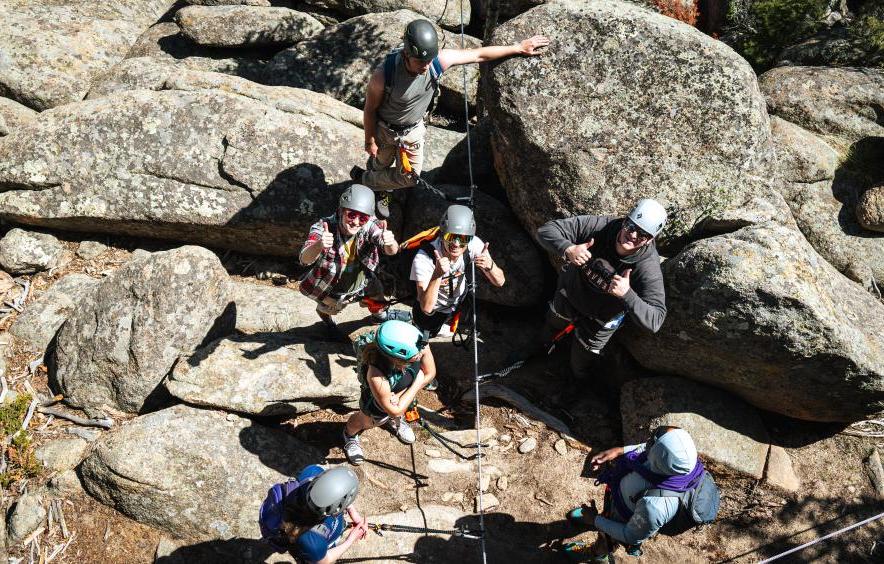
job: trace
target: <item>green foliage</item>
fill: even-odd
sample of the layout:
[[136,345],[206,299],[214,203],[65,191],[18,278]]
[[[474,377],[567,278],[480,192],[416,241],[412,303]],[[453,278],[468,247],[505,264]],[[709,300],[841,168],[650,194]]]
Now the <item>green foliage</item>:
[[812,35],[822,28],[824,24],[822,20],[827,10],[827,0],[736,0],[730,4],[728,20],[733,28],[729,31],[732,36],[735,47],[752,65],[759,73],[771,67],[776,57],[784,48]]
[[32,399],[30,395],[22,394],[11,402],[0,405],[0,431],[3,437],[12,437],[8,445],[4,447],[8,465],[5,472],[0,475],[0,486],[5,488],[22,479],[38,475],[41,471],[42,467],[35,457],[31,436],[25,431],[20,432],[23,421]]

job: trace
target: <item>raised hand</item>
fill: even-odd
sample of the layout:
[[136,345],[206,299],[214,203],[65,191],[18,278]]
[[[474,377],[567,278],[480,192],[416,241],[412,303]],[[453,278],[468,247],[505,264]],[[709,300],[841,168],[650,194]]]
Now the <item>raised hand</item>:
[[620,275],[614,275],[610,286],[608,289],[608,293],[621,298],[625,296],[631,288],[630,281],[631,269],[627,269],[622,276]]
[[333,246],[334,242],[334,235],[329,229],[327,222],[323,221],[323,231],[321,241],[324,249],[329,249]]
[[601,452],[591,458],[592,471],[595,471],[599,469],[601,465],[615,459],[623,454],[623,447],[615,447]]
[[592,257],[592,255],[589,249],[594,243],[594,238],[584,243],[572,245],[566,249],[564,253],[565,257],[568,262],[577,266],[581,266],[587,263]]
[[494,265],[494,263],[488,251],[489,243],[486,242],[482,251],[480,255],[476,258],[475,263],[477,267],[484,271],[488,271],[492,269]]
[[435,268],[434,277],[438,278],[449,274],[451,268],[451,264],[450,259],[446,257],[441,255],[438,250],[434,250],[435,260]]
[[382,232],[382,243],[384,247],[390,247],[395,246],[396,242],[394,234],[390,231],[384,228]]

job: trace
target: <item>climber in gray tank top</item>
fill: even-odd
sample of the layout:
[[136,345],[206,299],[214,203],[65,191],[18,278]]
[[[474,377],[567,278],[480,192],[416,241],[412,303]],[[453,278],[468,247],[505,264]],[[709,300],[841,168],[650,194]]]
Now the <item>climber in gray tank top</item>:
[[437,29],[427,20],[419,19],[411,22],[406,27],[401,50],[374,70],[367,86],[363,116],[365,136],[365,150],[369,156],[367,170],[355,166],[351,172],[352,179],[382,193],[377,200],[377,216],[385,220],[389,215],[389,190],[414,186],[422,168],[425,128],[423,119],[432,101],[441,74],[451,66],[490,61],[516,55],[539,55],[538,49],[550,44],[545,36],[535,36],[512,45],[483,47],[474,49],[439,49]]

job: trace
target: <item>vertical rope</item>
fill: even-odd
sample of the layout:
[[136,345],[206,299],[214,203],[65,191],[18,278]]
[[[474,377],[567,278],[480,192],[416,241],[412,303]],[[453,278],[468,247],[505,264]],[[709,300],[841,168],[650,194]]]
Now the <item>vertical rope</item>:
[[[479,385],[477,323],[476,278],[476,272],[475,261],[471,261],[472,298],[473,355],[474,373],[476,443],[477,453],[476,462],[477,466],[479,526],[481,531],[480,544],[483,564],[487,564],[484,516],[484,505],[482,491],[482,460],[481,423]],[[462,79],[464,103],[464,109],[470,189],[470,207],[475,211],[474,201],[476,188],[473,174],[468,97],[467,70],[463,64],[462,73]],[[464,1],[460,0],[460,49],[466,49],[464,27]],[[470,253],[468,245],[465,252]]]

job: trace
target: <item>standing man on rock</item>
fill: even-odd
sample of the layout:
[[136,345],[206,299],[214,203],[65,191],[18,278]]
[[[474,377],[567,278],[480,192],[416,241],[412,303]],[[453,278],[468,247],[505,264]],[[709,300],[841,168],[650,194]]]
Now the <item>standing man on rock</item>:
[[428,20],[418,19],[409,23],[406,28],[401,51],[388,55],[384,62],[375,69],[367,85],[363,117],[365,136],[365,151],[369,154],[368,171],[356,166],[351,171],[352,179],[383,193],[377,203],[377,216],[385,220],[389,215],[389,190],[415,186],[423,164],[425,127],[423,121],[437,90],[441,74],[451,66],[490,61],[516,55],[532,56],[540,54],[537,50],[548,45],[550,40],[543,36],[535,36],[509,46],[491,46],[474,49],[439,49],[436,29]]
[[555,294],[549,304],[543,336],[547,344],[573,329],[575,337],[571,350],[571,369],[575,379],[585,378],[595,367],[602,349],[627,317],[649,331],[656,332],[663,324],[666,314],[664,282],[654,238],[662,231],[666,221],[666,211],[660,203],[651,199],[641,199],[625,218],[586,215],[550,221],[539,228],[537,234],[539,242],[546,250],[559,256],[566,262],[560,273]]

